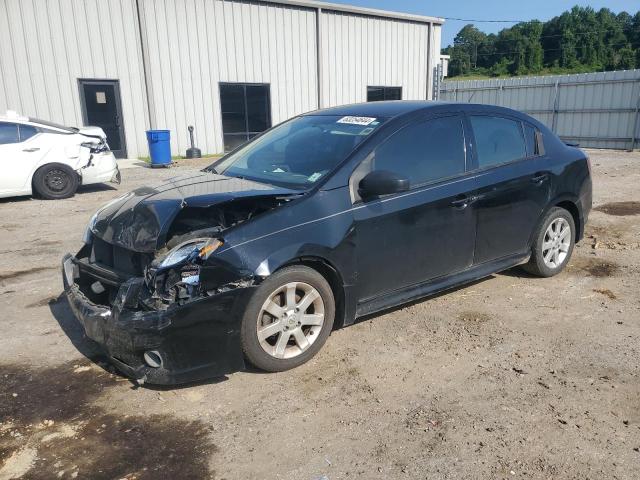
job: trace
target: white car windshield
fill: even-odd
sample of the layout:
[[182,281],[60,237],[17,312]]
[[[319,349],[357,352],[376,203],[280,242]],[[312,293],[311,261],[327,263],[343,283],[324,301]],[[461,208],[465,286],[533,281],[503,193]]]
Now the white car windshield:
[[312,186],[336,167],[368,136],[382,125],[386,119],[381,118],[346,116],[309,115],[295,118],[278,126],[211,166],[209,170],[231,177],[239,177],[289,188],[306,189]]

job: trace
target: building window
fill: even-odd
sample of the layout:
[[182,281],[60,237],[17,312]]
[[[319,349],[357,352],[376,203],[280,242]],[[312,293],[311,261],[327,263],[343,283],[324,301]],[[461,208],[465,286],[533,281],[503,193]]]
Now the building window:
[[402,87],[395,87],[373,86],[367,86],[367,102],[381,101],[388,100],[402,100]]
[[220,83],[220,92],[224,146],[225,151],[230,151],[271,127],[270,94],[269,84],[262,84]]

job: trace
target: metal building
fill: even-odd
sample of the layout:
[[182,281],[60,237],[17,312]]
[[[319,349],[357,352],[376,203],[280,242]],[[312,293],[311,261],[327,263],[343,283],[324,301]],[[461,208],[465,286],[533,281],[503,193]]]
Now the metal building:
[[194,125],[198,147],[205,153],[218,153],[231,148],[272,125],[309,110],[342,104],[387,99],[432,99],[434,68],[439,60],[442,19],[303,0],[0,0],[0,111],[11,109],[26,115],[70,125],[89,124],[103,126],[118,157],[147,156],[146,129],[171,129],[173,154],[183,154],[188,146],[188,125]]

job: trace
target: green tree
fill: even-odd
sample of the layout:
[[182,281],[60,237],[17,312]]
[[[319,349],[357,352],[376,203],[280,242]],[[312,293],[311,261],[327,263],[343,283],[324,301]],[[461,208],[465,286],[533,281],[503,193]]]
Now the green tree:
[[493,76],[533,74],[548,71],[568,73],[632,68],[640,67],[640,11],[632,15],[626,12],[615,14],[605,7],[597,11],[590,7],[577,6],[546,22],[534,21],[522,22],[493,34],[486,35],[471,24],[465,25],[456,36],[453,46],[446,47],[445,52],[451,55],[450,76],[487,73]]

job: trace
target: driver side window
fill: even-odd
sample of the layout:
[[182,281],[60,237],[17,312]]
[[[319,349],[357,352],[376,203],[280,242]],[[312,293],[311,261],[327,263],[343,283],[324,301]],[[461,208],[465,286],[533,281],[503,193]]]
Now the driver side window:
[[373,170],[384,170],[396,173],[402,177],[409,179],[411,187],[419,186],[423,184],[440,180],[464,173],[466,164],[466,151],[462,118],[458,116],[448,116],[419,122],[408,126],[397,132],[376,149],[373,164]]

